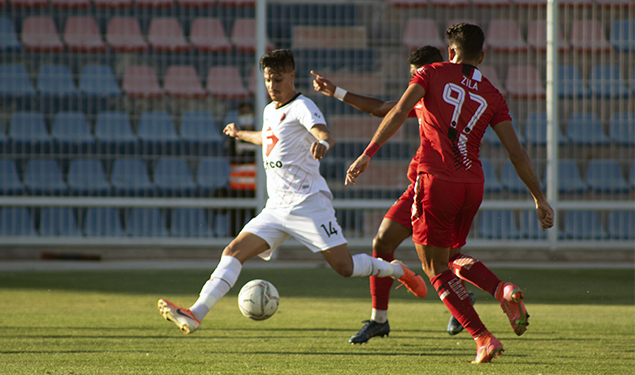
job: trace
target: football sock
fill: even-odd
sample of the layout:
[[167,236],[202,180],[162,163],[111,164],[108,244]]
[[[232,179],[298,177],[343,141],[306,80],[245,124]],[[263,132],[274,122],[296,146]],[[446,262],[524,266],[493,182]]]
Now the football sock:
[[458,278],[449,270],[448,270],[430,279],[440,298],[456,319],[462,324],[472,337],[476,338],[481,334],[487,330],[472,306],[470,300],[467,290],[463,286]]
[[379,323],[385,323],[387,320],[387,315],[388,311],[386,310],[380,310],[373,308],[372,311],[371,316],[371,320],[376,322]]
[[242,269],[242,263],[237,259],[230,256],[222,256],[220,261],[217,267],[212,274],[210,279],[206,282],[201,291],[198,300],[189,309],[200,322],[213,307],[234,285]]
[[459,253],[450,258],[449,265],[450,270],[458,277],[471,283],[481,289],[495,296],[497,286],[500,282],[500,279],[480,261],[472,256]]
[[392,264],[383,260],[369,256],[370,255],[362,253],[352,256],[354,267],[352,276],[364,277],[365,276],[388,277],[400,278],[404,272],[402,267],[397,264]]
[[[387,310],[388,306],[390,291],[394,282],[394,279],[389,277],[381,278],[370,276],[370,289],[372,300],[372,305],[373,309],[383,310]],[[373,251],[373,257],[382,259],[388,262],[394,260],[394,254],[380,254]]]

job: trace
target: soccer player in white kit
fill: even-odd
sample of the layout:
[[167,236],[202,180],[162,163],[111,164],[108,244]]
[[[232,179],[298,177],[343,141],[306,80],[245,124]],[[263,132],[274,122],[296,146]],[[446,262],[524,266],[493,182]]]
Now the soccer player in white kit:
[[291,50],[273,50],[261,56],[260,65],[268,92],[273,101],[264,108],[262,131],[242,131],[236,123],[228,124],[224,130],[225,135],[262,146],[263,163],[266,170],[268,199],[264,209],[244,227],[238,235],[224,250],[219,264],[201,290],[198,300],[188,309],[176,305],[164,299],[158,300],[158,309],[165,319],[176,324],[184,334],[192,333],[199,327],[202,320],[220,298],[226,294],[235,283],[246,260],[257,255],[268,260],[277,247],[292,236],[314,252],[320,252],[335,271],[344,277],[361,276],[393,277],[399,280],[415,295],[422,298],[427,294],[427,288],[423,279],[398,261],[388,262],[362,253],[351,256],[331,203],[332,195],[324,179],[319,173],[319,161],[335,143],[325,123],[323,115],[313,102],[296,91],[294,81],[296,68]]

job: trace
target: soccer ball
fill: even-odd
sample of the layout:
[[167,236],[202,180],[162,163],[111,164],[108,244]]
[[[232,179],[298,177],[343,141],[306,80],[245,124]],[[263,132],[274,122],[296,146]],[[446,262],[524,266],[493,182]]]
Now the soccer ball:
[[253,320],[265,320],[271,317],[277,310],[279,303],[279,295],[277,290],[270,282],[259,279],[247,282],[241,289],[238,296],[238,306],[243,315]]

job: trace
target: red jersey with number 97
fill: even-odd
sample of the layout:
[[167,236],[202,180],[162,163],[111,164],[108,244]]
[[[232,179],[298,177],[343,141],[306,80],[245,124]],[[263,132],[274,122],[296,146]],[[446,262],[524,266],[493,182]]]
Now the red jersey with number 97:
[[419,123],[420,141],[418,172],[426,172],[440,179],[457,182],[484,182],[479,155],[480,143],[488,125],[494,126],[503,121],[511,121],[506,102],[498,90],[473,65],[459,64],[444,62],[422,66],[411,79],[410,84],[420,84],[425,91],[425,96],[415,107]]

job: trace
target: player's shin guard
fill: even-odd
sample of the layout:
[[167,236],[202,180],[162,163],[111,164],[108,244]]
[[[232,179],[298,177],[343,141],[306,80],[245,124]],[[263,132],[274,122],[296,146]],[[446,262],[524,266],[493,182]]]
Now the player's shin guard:
[[[394,279],[389,277],[381,278],[370,276],[370,290],[372,298],[372,308],[378,310],[387,310],[388,306],[390,291],[394,282]],[[382,259],[388,262],[394,261],[394,254],[380,254],[376,252],[373,252],[373,257]]]
[[195,316],[199,321],[203,319],[206,314],[211,310],[218,300],[220,300],[234,285],[242,269],[242,265],[238,259],[230,256],[223,256],[220,261],[217,267],[212,274],[210,279],[206,282],[201,291],[198,299],[190,309]]
[[458,277],[471,283],[481,289],[495,296],[496,289],[500,281],[498,277],[481,262],[472,256],[459,253],[450,258],[449,265],[450,270]]
[[467,291],[458,278],[449,270],[448,270],[434,277],[430,280],[433,286],[437,291],[440,298],[452,314],[465,328],[475,339],[482,333],[486,331],[486,329],[472,305]]

